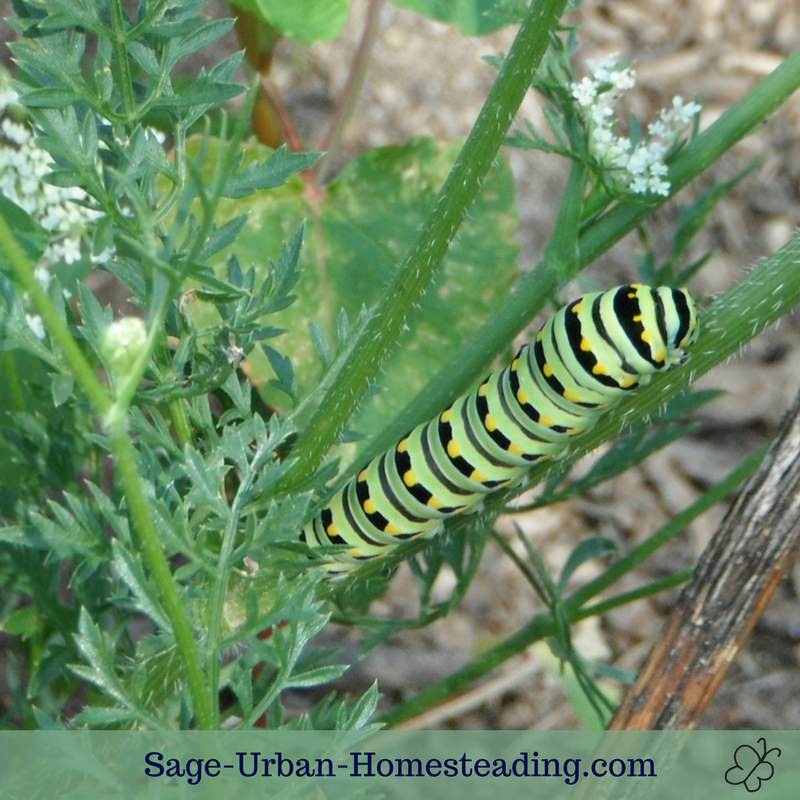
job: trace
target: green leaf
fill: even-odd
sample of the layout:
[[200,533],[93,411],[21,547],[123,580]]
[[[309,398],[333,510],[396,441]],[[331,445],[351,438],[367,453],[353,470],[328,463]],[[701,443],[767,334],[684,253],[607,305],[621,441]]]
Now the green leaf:
[[405,7],[438,20],[457,25],[466,35],[482,35],[493,31],[514,21],[519,18],[519,9],[507,0],[392,0],[397,5]]
[[319,160],[321,153],[313,152],[295,153],[288,150],[286,145],[282,145],[279,149],[272,153],[266,161],[250,165],[246,170],[234,176],[226,182],[222,195],[229,198],[241,198],[260,190],[275,188],[284,184],[293,175],[311,167]]
[[594,536],[580,542],[571,552],[559,578],[558,585],[558,595],[562,594],[575,571],[585,562],[595,559],[604,558],[615,553],[617,549],[616,543],[606,537]]
[[[28,260],[34,263],[38,262],[49,242],[49,233],[36,222],[34,218],[21,208],[0,194],[0,214],[12,231],[17,242],[21,247]],[[0,250],[0,269],[6,272],[11,272],[10,267],[6,264],[4,251]]]
[[59,88],[43,88],[31,90],[20,97],[20,103],[30,108],[62,108],[67,106],[71,106],[79,101],[81,97],[72,90]]
[[244,91],[244,87],[238,84],[214,81],[207,78],[198,78],[185,87],[181,87],[180,93],[175,95],[162,95],[154,101],[152,108],[157,109],[184,109],[191,106],[219,104],[239,95]]
[[289,37],[300,39],[309,43],[319,40],[329,40],[338,36],[346,21],[350,0],[305,0],[301,2],[286,2],[286,0],[252,0],[241,5],[256,11],[273,27]]
[[[305,396],[308,411],[319,396],[320,363],[314,340],[320,328],[328,342],[340,343],[330,370],[335,370],[352,337],[342,312],[351,320],[359,319],[363,306],[373,304],[412,244],[457,153],[457,145],[418,140],[405,145],[374,150],[348,164],[313,208],[308,205],[303,182],[296,177],[280,188],[242,200],[225,201],[219,223],[249,211],[248,224],[237,239],[237,252],[244,266],[253,263],[257,270],[266,270],[303,220],[307,220],[303,247],[299,257],[300,279],[293,290],[299,300],[270,318],[270,323],[289,332],[277,345],[291,361],[299,398]],[[448,363],[455,349],[493,310],[506,295],[516,273],[517,247],[513,240],[517,224],[512,177],[506,164],[501,161],[488,177],[481,194],[444,260],[441,274],[414,314],[379,380],[380,392],[364,402],[354,428],[363,435],[382,429],[386,419],[401,409],[421,388],[431,374]],[[287,408],[287,397],[268,384],[276,372],[260,350],[250,356],[250,374],[266,401],[274,407]],[[265,148],[249,145],[244,159],[262,159]],[[223,273],[222,258],[214,260],[219,275]],[[312,335],[309,320],[319,326]]]
[[70,372],[53,376],[51,387],[52,387],[52,393],[53,403],[55,407],[59,407],[68,401],[72,397],[74,386],[74,377]]
[[11,613],[0,625],[0,630],[9,635],[14,636],[20,636],[25,640],[35,633],[39,628],[39,613],[35,605],[31,605],[17,610]]

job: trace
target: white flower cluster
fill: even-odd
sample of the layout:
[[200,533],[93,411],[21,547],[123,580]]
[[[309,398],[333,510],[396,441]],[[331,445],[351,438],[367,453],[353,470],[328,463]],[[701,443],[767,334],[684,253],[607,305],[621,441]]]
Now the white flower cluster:
[[571,85],[570,89],[589,131],[589,148],[592,155],[611,175],[620,188],[638,194],[655,194],[667,196],[671,186],[665,177],[668,171],[665,158],[684,132],[686,127],[701,110],[701,106],[693,102],[686,103],[680,95],[673,98],[672,106],[661,111],[656,121],[648,125],[647,136],[635,145],[629,138],[618,135],[613,106],[625,92],[635,85],[635,73],[632,68],[619,63],[615,54],[596,62],[589,61],[590,75]]
[[[26,211],[44,228],[51,233],[52,239],[35,271],[36,278],[45,289],[51,281],[51,268],[58,263],[72,264],[81,258],[81,238],[86,235],[90,223],[101,214],[78,203],[88,198],[83,190],[76,187],[57,187],[44,182],[44,176],[51,171],[53,162],[48,152],[36,146],[30,128],[4,115],[8,107],[16,102],[17,95],[4,76],[0,75],[0,144],[0,193]],[[25,314],[30,328],[38,338],[44,338],[44,331],[41,318],[34,314]],[[99,262],[106,260],[113,254],[106,252],[92,260]]]

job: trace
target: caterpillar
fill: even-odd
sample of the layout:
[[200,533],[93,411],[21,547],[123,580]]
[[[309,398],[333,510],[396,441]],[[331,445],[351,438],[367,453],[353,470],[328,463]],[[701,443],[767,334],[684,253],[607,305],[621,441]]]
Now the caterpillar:
[[417,426],[386,452],[372,460],[348,481],[303,529],[300,538],[311,548],[330,545],[347,545],[324,565],[329,573],[346,573],[364,561],[381,556],[405,540],[436,535],[448,517],[477,509],[486,494],[518,482],[534,464],[563,455],[567,444],[593,427],[597,420],[632,390],[649,382],[652,375],[682,362],[698,334],[697,308],[688,291],[633,283],[579,297],[557,311],[517,353],[511,363],[489,375],[477,388],[463,395],[433,419]]

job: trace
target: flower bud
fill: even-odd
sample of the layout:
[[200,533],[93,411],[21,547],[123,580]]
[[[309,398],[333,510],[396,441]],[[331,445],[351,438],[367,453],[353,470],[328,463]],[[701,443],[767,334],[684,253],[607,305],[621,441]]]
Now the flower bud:
[[125,317],[111,323],[105,331],[101,347],[102,354],[113,373],[121,375],[131,369],[143,351],[146,345],[147,333],[143,320],[137,317]]

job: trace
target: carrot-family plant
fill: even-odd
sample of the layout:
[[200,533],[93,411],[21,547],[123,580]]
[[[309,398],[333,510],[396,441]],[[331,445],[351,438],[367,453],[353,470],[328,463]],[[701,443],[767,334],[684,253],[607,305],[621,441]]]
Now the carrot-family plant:
[[[625,132],[616,124],[615,103],[635,80],[631,66],[613,58],[578,70],[565,0],[454,3],[447,19],[473,34],[513,22],[520,28],[507,54],[492,60],[497,78],[464,143],[412,142],[365,152],[336,173],[338,144],[368,62],[381,2],[371,1],[349,83],[319,152],[304,151],[288,112],[268,78],[273,48],[283,35],[311,41],[338,34],[348,2],[239,0],[231,8],[242,47],[211,67],[183,69],[189,59],[233,30],[234,21],[205,18],[200,0],[143,0],[139,3],[17,0],[13,75],[3,76],[0,225],[0,617],[7,642],[4,677],[14,704],[2,711],[3,725],[20,727],[201,728],[235,727],[364,728],[376,716],[379,686],[355,698],[336,693],[343,656],[313,641],[330,620],[370,630],[363,647],[374,647],[400,630],[427,625],[450,612],[467,591],[490,535],[540,595],[545,609],[521,629],[447,679],[384,713],[384,724],[405,720],[450,697],[535,641],[546,638],[570,667],[602,720],[611,709],[594,681],[600,667],[583,659],[571,645],[571,623],[682,583],[690,574],[683,570],[635,591],[599,597],[755,470],[759,454],[731,468],[730,475],[631,552],[614,553],[606,539],[589,538],[575,549],[559,577],[549,576],[532,542],[520,535],[524,558],[491,528],[519,492],[545,480],[533,507],[559,502],[615,476],[689,431],[686,416],[711,396],[688,386],[800,302],[797,236],[700,313],[700,336],[685,362],[658,376],[519,484],[491,493],[477,513],[453,517],[434,538],[409,542],[334,581],[320,565],[341,549],[309,547],[299,532],[358,469],[479,382],[537,312],[554,309],[561,288],[757,127],[800,85],[799,51],[700,132],[698,103],[678,98],[649,125],[635,121]],[[503,146],[543,150],[571,166],[541,263],[518,272],[512,178],[500,155]],[[638,277],[648,284],[682,286],[708,261],[689,259],[689,244],[739,177],[701,191],[680,217],[670,253],[645,253]],[[370,618],[368,609],[402,559],[410,559],[421,592],[418,617],[397,621]],[[511,125],[529,90],[543,98],[548,131]],[[568,581],[581,562],[614,555],[600,577],[570,593]],[[585,476],[569,479],[571,463],[617,433],[622,435]],[[457,576],[450,598],[433,600],[433,582],[446,564]],[[286,690],[308,694],[308,711],[291,716],[283,705]],[[403,0],[418,11],[441,14],[442,4]]]

